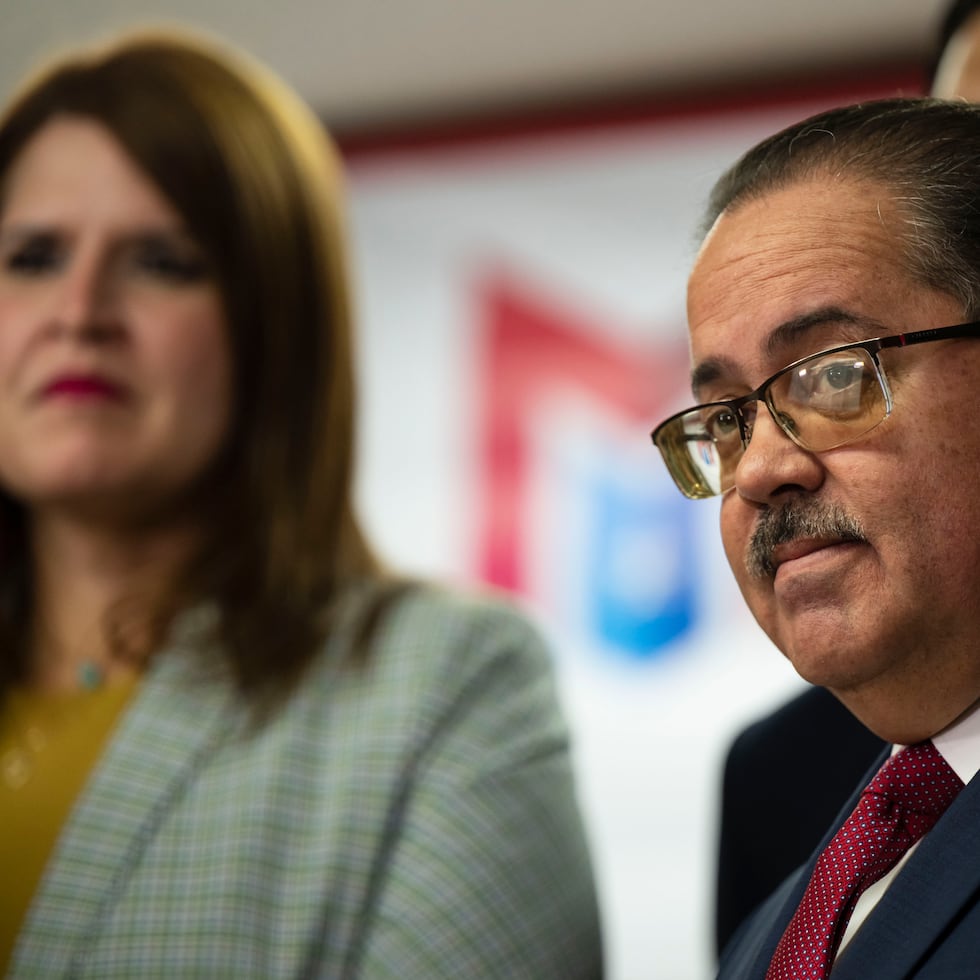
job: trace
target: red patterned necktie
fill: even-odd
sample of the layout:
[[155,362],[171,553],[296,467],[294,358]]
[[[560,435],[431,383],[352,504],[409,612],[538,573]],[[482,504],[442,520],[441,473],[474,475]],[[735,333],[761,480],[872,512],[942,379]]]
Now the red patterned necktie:
[[765,980],[822,980],[828,976],[842,936],[858,898],[865,889],[892,869],[909,847],[930,830],[964,785],[929,740],[903,749],[887,760],[863,793],[854,811],[818,858],[815,869],[798,908],[778,944]]

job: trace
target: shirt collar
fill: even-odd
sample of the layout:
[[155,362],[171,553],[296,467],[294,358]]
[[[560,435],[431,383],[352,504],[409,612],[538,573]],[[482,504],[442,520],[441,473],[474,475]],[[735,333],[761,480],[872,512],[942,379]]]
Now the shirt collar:
[[953,724],[932,738],[932,742],[963,783],[967,785],[980,770],[980,702],[978,702]]

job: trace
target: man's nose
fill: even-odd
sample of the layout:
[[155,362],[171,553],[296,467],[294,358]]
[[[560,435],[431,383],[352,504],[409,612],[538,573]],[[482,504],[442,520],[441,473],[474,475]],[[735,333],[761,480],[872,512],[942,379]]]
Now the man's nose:
[[788,490],[813,492],[822,482],[824,469],[817,455],[798,446],[777,423],[765,403],[756,403],[757,409],[752,419],[746,419],[747,444],[735,469],[734,487],[741,496],[763,504]]

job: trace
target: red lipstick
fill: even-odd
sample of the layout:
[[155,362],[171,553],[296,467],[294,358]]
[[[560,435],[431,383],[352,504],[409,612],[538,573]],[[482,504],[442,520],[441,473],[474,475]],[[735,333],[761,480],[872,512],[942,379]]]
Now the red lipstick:
[[121,400],[124,396],[124,391],[122,387],[102,377],[91,375],[66,375],[56,378],[44,387],[42,394],[44,398],[57,397],[64,397],[76,399],[88,399]]

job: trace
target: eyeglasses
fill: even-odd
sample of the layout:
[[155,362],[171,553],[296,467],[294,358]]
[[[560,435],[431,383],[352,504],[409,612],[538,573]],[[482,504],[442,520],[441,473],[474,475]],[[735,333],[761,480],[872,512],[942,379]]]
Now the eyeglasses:
[[673,415],[655,428],[650,436],[661,453],[671,475],[681,492],[690,499],[703,499],[727,492],[734,484],[735,470],[751,439],[759,401],[764,403],[775,423],[798,447],[818,453],[854,442],[878,426],[893,410],[893,398],[878,356],[880,350],[949,339],[980,336],[980,321],[957,325],[890,336],[824,350],[798,360],[773,375],[752,392],[738,398],[704,404]]

